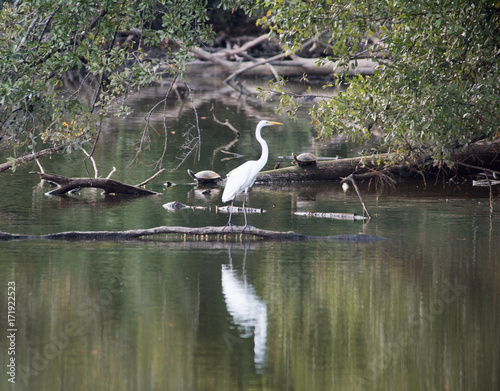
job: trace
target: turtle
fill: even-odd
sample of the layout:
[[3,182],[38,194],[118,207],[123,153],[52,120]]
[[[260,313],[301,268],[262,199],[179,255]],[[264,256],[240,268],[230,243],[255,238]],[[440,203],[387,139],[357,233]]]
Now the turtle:
[[302,153],[297,156],[292,151],[293,164],[297,164],[302,167],[303,166],[314,165],[315,167],[317,162],[317,158],[314,154],[310,153]]
[[221,180],[221,179],[220,175],[215,172],[211,170],[206,170],[200,171],[195,174],[194,172],[189,169],[187,171],[190,176],[197,182],[201,184],[202,183],[204,184],[215,183]]

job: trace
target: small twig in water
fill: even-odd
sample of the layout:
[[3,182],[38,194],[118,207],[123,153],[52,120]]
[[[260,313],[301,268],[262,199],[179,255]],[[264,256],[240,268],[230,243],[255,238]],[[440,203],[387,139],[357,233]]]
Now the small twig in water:
[[188,83],[186,82],[184,83],[189,93],[189,97],[191,101],[196,121],[196,127],[198,134],[198,144],[199,144],[197,160],[199,161],[201,158],[201,131],[200,127],[198,114],[195,103],[193,98],[192,91]]
[[372,218],[368,210],[361,194],[357,186],[352,174],[345,178],[340,182],[343,183],[349,181],[351,182],[361,202],[363,208],[364,214],[365,212],[369,220]]

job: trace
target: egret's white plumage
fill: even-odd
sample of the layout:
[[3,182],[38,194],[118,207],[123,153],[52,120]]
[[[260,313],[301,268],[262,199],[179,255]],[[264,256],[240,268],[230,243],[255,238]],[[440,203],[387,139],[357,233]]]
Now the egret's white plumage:
[[[267,162],[269,152],[267,144],[260,134],[263,127],[273,125],[282,125],[282,123],[263,120],[257,124],[255,135],[257,140],[261,144],[262,148],[261,157],[257,160],[247,161],[227,174],[227,179],[224,191],[222,196],[222,200],[224,203],[230,201],[234,202],[235,197],[240,193],[245,192],[245,198],[243,203],[243,207],[245,216],[245,226],[247,226],[246,211],[245,207],[246,195],[250,187],[254,184],[257,175]],[[230,215],[228,224],[230,224],[231,218],[231,213]]]

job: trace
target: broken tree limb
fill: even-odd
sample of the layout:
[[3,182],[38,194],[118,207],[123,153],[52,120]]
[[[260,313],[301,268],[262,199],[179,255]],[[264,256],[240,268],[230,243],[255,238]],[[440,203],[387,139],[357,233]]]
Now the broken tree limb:
[[16,166],[22,163],[31,161],[40,158],[44,156],[61,150],[66,147],[66,145],[62,145],[57,147],[45,149],[41,151],[23,156],[13,160],[6,163],[0,164],[0,173],[14,166]]
[[71,231],[55,233],[43,235],[33,235],[13,234],[0,231],[0,241],[17,240],[56,240],[79,241],[114,241],[137,240],[151,235],[170,234],[192,235],[196,236],[203,235],[220,235],[237,234],[255,236],[268,240],[285,241],[295,241],[316,240],[350,242],[360,242],[371,243],[385,240],[387,239],[371,235],[357,234],[326,236],[310,236],[297,233],[291,231],[287,232],[283,232],[261,229],[251,226],[233,226],[230,228],[226,226],[217,227],[211,226],[191,228],[192,227],[168,226],[155,227],[155,228],[118,231]]
[[47,195],[61,195],[76,189],[93,187],[102,189],[106,193],[136,195],[154,195],[159,193],[123,183],[118,181],[106,178],[69,178],[55,174],[35,172],[30,172],[40,176],[41,179],[57,184],[58,188],[47,193]]

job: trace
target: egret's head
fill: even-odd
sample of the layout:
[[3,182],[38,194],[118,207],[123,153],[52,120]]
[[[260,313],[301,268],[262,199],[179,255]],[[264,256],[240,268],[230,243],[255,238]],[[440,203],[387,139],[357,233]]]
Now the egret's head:
[[264,126],[277,125],[284,125],[280,122],[278,122],[272,121],[263,120],[259,122],[259,124],[262,128]]

